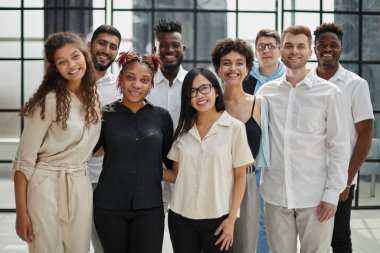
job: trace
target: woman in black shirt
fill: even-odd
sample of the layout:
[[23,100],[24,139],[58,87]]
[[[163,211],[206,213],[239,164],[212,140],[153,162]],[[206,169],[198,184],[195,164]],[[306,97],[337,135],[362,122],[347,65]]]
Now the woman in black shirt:
[[161,252],[162,248],[164,229],[164,215],[161,188],[163,161],[168,169],[172,167],[171,161],[166,158],[169,149],[173,131],[172,119],[165,109],[153,106],[145,98],[153,85],[153,77],[159,66],[159,59],[153,55],[145,57],[133,52],[122,52],[118,62],[121,69],[118,79],[118,86],[124,97],[104,107],[103,112],[103,121],[100,139],[97,147],[103,146],[104,152],[103,169],[101,173],[97,187],[94,193],[94,215],[95,225],[105,252],[140,252],[144,253],[151,252]]

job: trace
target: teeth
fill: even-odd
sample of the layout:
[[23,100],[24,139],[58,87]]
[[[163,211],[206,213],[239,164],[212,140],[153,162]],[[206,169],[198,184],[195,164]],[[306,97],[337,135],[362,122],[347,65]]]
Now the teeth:
[[327,57],[331,57],[333,55],[329,54],[324,54],[321,56]]
[[237,77],[239,75],[237,74],[228,74],[229,77]]
[[77,70],[74,70],[68,73],[70,74],[74,74],[79,71],[79,69],[75,69]]
[[133,96],[139,96],[141,94],[136,92],[131,91],[130,94]]
[[167,56],[169,55],[165,56],[166,59],[175,59],[175,56]]
[[206,101],[199,101],[198,100],[197,105],[202,106],[206,104],[208,102]]
[[108,60],[108,57],[104,56],[98,56],[101,58],[105,60]]

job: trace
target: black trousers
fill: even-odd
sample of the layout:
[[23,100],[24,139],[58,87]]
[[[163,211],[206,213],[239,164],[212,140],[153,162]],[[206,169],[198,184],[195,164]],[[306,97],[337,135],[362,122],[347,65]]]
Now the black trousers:
[[335,215],[334,226],[332,241],[331,245],[334,253],[351,253],[352,251],[351,233],[350,224],[351,211],[352,203],[354,197],[354,193],[355,185],[352,185],[350,189],[349,195],[347,201],[338,201],[337,211]]
[[140,210],[110,210],[94,207],[94,218],[95,226],[105,253],[161,253],[162,251],[164,228],[164,214],[163,207],[158,207]]
[[186,218],[170,210],[169,209],[168,220],[168,224],[170,235],[174,253],[219,253],[223,252],[232,253],[234,248],[230,247],[228,251],[220,251],[221,243],[215,246],[216,241],[217,241],[221,234],[221,233],[217,236],[213,236],[216,230],[222,222],[224,220],[227,218],[227,215],[214,219],[204,219],[198,220]]

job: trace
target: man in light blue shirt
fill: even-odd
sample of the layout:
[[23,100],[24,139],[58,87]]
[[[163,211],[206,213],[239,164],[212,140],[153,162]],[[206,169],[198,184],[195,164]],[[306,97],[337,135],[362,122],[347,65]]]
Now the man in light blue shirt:
[[[255,54],[258,60],[251,71],[248,77],[243,83],[243,88],[246,93],[255,94],[260,87],[267,82],[281,77],[285,71],[285,65],[279,60],[280,54],[280,50],[279,52],[281,42],[279,34],[276,31],[268,29],[263,29],[258,32],[255,42],[256,49]],[[264,203],[262,198],[260,196],[260,218],[258,238],[256,253],[271,253],[267,238],[266,227],[264,217]],[[261,168],[257,166],[255,172],[257,185],[259,190],[260,184]]]

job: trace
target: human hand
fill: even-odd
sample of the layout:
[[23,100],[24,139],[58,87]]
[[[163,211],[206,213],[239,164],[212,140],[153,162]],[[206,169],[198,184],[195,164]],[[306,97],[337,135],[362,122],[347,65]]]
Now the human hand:
[[339,201],[343,201],[347,200],[350,192],[350,187],[346,187],[344,191],[340,194],[339,199]]
[[33,228],[32,223],[28,214],[26,213],[22,213],[24,214],[17,214],[16,217],[16,232],[19,237],[24,241],[28,243],[30,243],[33,241],[34,237]]
[[319,217],[319,221],[322,222],[326,221],[331,218],[334,217],[335,214],[337,209],[337,206],[333,204],[327,202],[321,201],[320,204],[317,209],[317,214]]
[[233,242],[233,238],[234,226],[235,220],[229,217],[227,217],[220,225],[217,229],[214,234],[215,236],[219,235],[222,230],[223,232],[222,234],[219,238],[215,244],[216,245],[221,244],[220,250],[228,250],[228,248],[232,246]]

